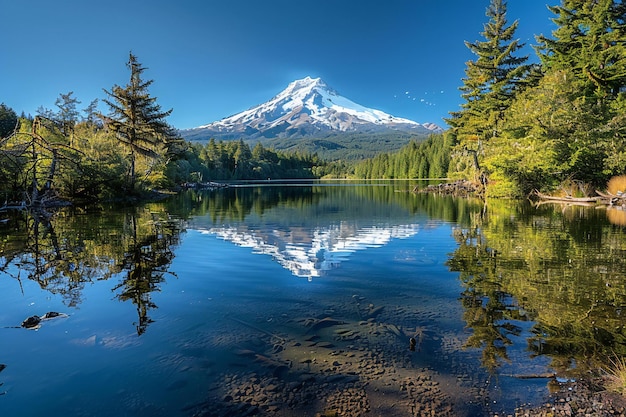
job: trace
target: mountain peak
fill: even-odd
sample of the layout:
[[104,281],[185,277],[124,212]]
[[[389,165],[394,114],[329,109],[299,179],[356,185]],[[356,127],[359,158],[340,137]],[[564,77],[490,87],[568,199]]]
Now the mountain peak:
[[288,85],[287,89],[294,89],[314,87],[318,86],[323,87],[327,87],[327,84],[320,78],[313,78],[307,75],[305,78],[293,81]]
[[332,89],[320,78],[308,77],[293,81],[280,93],[268,101],[242,112],[212,123],[182,132],[185,137],[198,140],[213,137],[225,139],[243,138],[248,139],[259,138],[316,136],[336,132],[364,132],[373,133],[387,131],[396,131],[410,133],[425,134],[441,131],[439,127],[433,124],[422,125],[411,120],[396,117],[381,111],[360,105],[340,95]]

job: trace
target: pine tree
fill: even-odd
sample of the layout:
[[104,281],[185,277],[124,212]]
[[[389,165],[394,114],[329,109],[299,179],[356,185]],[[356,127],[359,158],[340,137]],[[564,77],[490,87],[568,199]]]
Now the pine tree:
[[484,41],[466,42],[466,46],[477,56],[476,60],[467,62],[466,75],[460,88],[464,102],[460,111],[451,113],[451,118],[447,120],[453,129],[458,145],[458,150],[470,155],[475,174],[482,175],[479,161],[484,143],[499,134],[505,111],[509,107],[515,96],[523,87],[532,67],[526,64],[527,56],[517,57],[516,53],[525,45],[513,38],[518,26],[518,20],[509,25],[506,18],[507,6],[506,0],[491,0],[486,12],[489,21],[485,24],[482,34]]
[[84,114],[83,119],[84,122],[93,127],[98,125],[98,115],[97,108],[99,99],[93,99],[90,103],[86,108],[82,110]]
[[127,66],[130,70],[130,82],[124,87],[114,85],[110,91],[104,90],[109,98],[103,101],[110,107],[111,112],[109,116],[100,115],[109,129],[115,133],[118,140],[129,148],[130,169],[129,178],[130,189],[135,189],[136,177],[136,160],[137,154],[152,158],[158,158],[160,149],[164,144],[167,136],[171,133],[171,129],[164,119],[171,114],[172,110],[162,111],[160,106],[156,102],[156,98],[149,95],[148,88],[154,80],[143,81],[142,76],[146,68],[142,66],[131,52]]
[[552,39],[541,35],[537,38],[540,44],[536,49],[547,71],[564,70],[571,71],[583,84],[583,95],[601,102],[615,98],[626,85],[626,18],[626,6],[622,1],[606,0],[563,0],[561,6],[554,6],[549,8],[556,16],[553,20],[557,26]]
[[79,112],[76,107],[77,105],[81,103],[77,98],[73,97],[73,92],[71,91],[66,94],[61,93],[55,102],[55,106],[59,109],[54,115],[53,121],[57,124],[63,135],[68,138],[71,146],[73,145],[73,139],[75,126],[79,119]]
[[16,129],[17,125],[18,118],[14,110],[9,107],[4,103],[0,103],[0,139],[8,136]]
[[624,173],[626,157],[626,133],[624,128],[626,89],[626,7],[622,1],[606,0],[563,0],[560,6],[549,7],[556,16],[553,20],[557,26],[552,38],[541,36],[537,38],[540,44],[537,48],[547,76],[562,76],[564,82],[550,86],[555,95],[566,95],[569,105],[560,109],[571,109],[559,119],[572,120],[567,126],[567,134],[556,137],[558,145],[555,149],[556,158],[566,167],[565,174],[581,180],[602,184],[609,176]]

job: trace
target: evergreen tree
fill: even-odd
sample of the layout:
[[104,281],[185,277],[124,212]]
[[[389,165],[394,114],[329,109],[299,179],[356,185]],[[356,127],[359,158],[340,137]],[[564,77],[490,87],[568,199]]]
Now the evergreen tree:
[[[626,138],[624,124],[626,117],[625,95],[626,83],[626,6],[621,1],[607,0],[563,0],[560,6],[549,7],[556,16],[553,20],[557,25],[552,38],[538,36],[540,44],[537,49],[547,75],[563,81],[548,86],[553,96],[562,97],[568,103],[558,109],[561,121],[569,119],[570,123],[559,122],[560,133],[546,138],[555,144],[552,150],[565,175],[600,185],[610,176],[623,173],[626,169]],[[537,94],[535,100],[543,101],[542,95]],[[548,128],[556,124],[551,120]]]
[[94,98],[90,103],[83,111],[84,115],[82,120],[90,126],[98,126],[99,121],[98,118],[98,113],[97,108],[99,100]]
[[71,90],[69,93],[60,95],[55,102],[56,107],[60,110],[53,115],[53,121],[57,124],[63,135],[69,139],[70,145],[73,145],[73,137],[75,126],[79,119],[79,112],[76,107],[80,102],[74,97],[72,97],[73,93]]
[[557,26],[552,39],[541,35],[537,38],[540,44],[537,48],[540,57],[547,71],[564,70],[572,71],[583,84],[582,92],[585,97],[600,100],[615,98],[626,85],[626,32],[626,6],[622,1],[606,0],[563,0],[561,6],[554,6],[549,8],[556,16],[553,20]]
[[14,110],[9,107],[6,104],[2,103],[0,105],[0,139],[8,136],[16,129],[18,120],[17,115]]
[[464,102],[460,111],[451,113],[451,118],[447,120],[453,129],[460,151],[470,154],[475,173],[482,177],[480,161],[484,143],[499,134],[505,112],[520,89],[524,86],[531,67],[524,64],[528,57],[517,57],[516,54],[524,45],[513,38],[518,25],[518,20],[508,26],[506,18],[507,7],[506,0],[491,0],[486,12],[489,21],[484,26],[484,30],[481,34],[485,41],[466,42],[466,46],[477,56],[477,60],[467,62],[466,75],[460,88]]
[[129,160],[130,164],[129,183],[131,189],[135,189],[136,177],[136,160],[137,154],[152,158],[158,158],[160,149],[163,145],[171,129],[164,119],[170,115],[172,110],[162,111],[160,106],[156,102],[156,97],[150,96],[148,89],[154,80],[143,81],[142,76],[146,68],[139,63],[135,55],[130,52],[127,66],[131,71],[129,83],[124,87],[114,85],[110,91],[104,90],[109,98],[103,101],[110,107],[111,111],[109,116],[100,115],[109,129],[115,133],[118,140],[130,149]]

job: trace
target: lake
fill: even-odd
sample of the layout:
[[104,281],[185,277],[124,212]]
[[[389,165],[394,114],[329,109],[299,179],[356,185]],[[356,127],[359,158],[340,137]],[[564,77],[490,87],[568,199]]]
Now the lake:
[[[64,208],[47,219],[16,212],[0,225],[0,416],[215,416],[416,415],[483,416],[514,412],[516,407],[539,405],[548,397],[550,385],[582,374],[626,353],[623,313],[626,302],[626,215],[625,211],[558,205],[533,206],[528,202],[470,200],[408,192],[415,184],[401,181],[378,183],[337,182],[240,184],[218,191],[189,191],[155,203],[134,207],[106,206]],[[51,312],[63,313],[58,317],[44,318],[33,329],[20,326],[25,319]]]

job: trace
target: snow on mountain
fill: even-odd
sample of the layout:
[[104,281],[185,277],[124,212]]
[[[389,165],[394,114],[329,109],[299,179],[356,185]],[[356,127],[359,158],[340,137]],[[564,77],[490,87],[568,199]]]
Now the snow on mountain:
[[392,130],[424,134],[443,131],[441,128],[431,123],[421,124],[411,120],[396,117],[385,112],[360,105],[340,95],[319,78],[307,77],[290,83],[287,88],[268,101],[250,109],[215,122],[195,128],[181,131],[183,136],[191,140],[199,140],[211,138],[262,138],[310,136],[335,132],[363,132],[374,133]]

